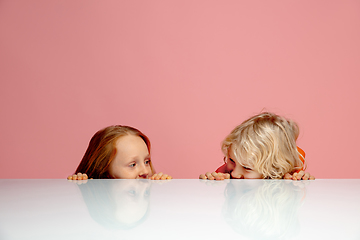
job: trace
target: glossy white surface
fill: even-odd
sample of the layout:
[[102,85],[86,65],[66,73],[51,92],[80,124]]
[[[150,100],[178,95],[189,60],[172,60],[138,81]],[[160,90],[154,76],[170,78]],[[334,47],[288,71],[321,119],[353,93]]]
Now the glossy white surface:
[[90,180],[83,184],[61,180],[1,180],[0,181],[0,240],[17,239],[188,239],[222,239],[231,237],[237,239],[360,239],[360,179],[352,180],[321,180],[296,182],[281,180],[231,180],[220,182],[197,180],[179,180],[161,181],[139,180]]

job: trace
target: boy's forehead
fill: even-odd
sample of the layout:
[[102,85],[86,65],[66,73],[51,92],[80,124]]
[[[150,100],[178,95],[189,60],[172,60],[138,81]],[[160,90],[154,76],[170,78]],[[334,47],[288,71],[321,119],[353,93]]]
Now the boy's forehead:
[[236,155],[239,155],[235,152],[236,150],[236,148],[234,148],[230,147],[228,153],[228,157],[229,157],[235,161],[236,161],[242,165],[242,164],[239,157]]
[[234,143],[230,145],[229,149],[228,154],[231,154],[232,157],[236,157],[238,155],[237,153],[239,148],[235,145],[237,144],[234,144]]
[[238,150],[239,149],[232,145],[231,145],[228,152],[228,156],[231,158],[235,161],[236,161],[241,165],[247,167],[251,167],[254,165],[250,163],[247,158],[243,158],[239,156]]

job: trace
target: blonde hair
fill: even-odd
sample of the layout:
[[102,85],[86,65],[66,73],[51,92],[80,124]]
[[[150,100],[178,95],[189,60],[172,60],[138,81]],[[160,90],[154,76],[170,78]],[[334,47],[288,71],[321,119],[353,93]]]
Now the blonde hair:
[[227,156],[231,150],[238,162],[241,158],[241,165],[245,164],[252,167],[253,169],[262,174],[263,178],[278,179],[282,178],[287,173],[292,173],[303,168],[303,163],[299,158],[296,143],[299,133],[298,125],[294,122],[278,115],[268,112],[263,112],[248,119],[234,129],[225,139],[222,143],[222,151]]
[[[116,146],[116,142],[120,137],[128,135],[132,135],[137,136],[143,139],[147,146],[149,152],[150,154],[151,146],[150,141],[147,136],[137,129],[132,127],[120,125],[116,125],[107,127],[96,132],[90,141],[89,145],[77,169],[76,168],[76,173],[80,172],[87,174],[89,178],[102,179],[111,178],[108,172],[111,163],[115,157],[117,152]],[[150,163],[152,174],[156,173],[151,162]]]

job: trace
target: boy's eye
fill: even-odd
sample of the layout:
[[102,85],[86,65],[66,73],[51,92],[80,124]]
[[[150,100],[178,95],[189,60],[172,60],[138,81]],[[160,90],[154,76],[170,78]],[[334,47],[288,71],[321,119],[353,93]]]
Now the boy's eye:
[[233,163],[235,163],[235,161],[231,158],[228,159]]
[[252,169],[248,167],[243,166],[244,169],[247,170],[251,171]]
[[135,167],[136,165],[136,163],[133,163],[128,166],[130,167]]

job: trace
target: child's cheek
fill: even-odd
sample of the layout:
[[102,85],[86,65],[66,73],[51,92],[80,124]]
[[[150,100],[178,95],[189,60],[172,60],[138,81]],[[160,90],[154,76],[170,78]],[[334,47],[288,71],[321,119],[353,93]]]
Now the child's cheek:
[[227,162],[226,165],[226,167],[229,172],[233,170],[234,169],[234,165],[230,162]]

